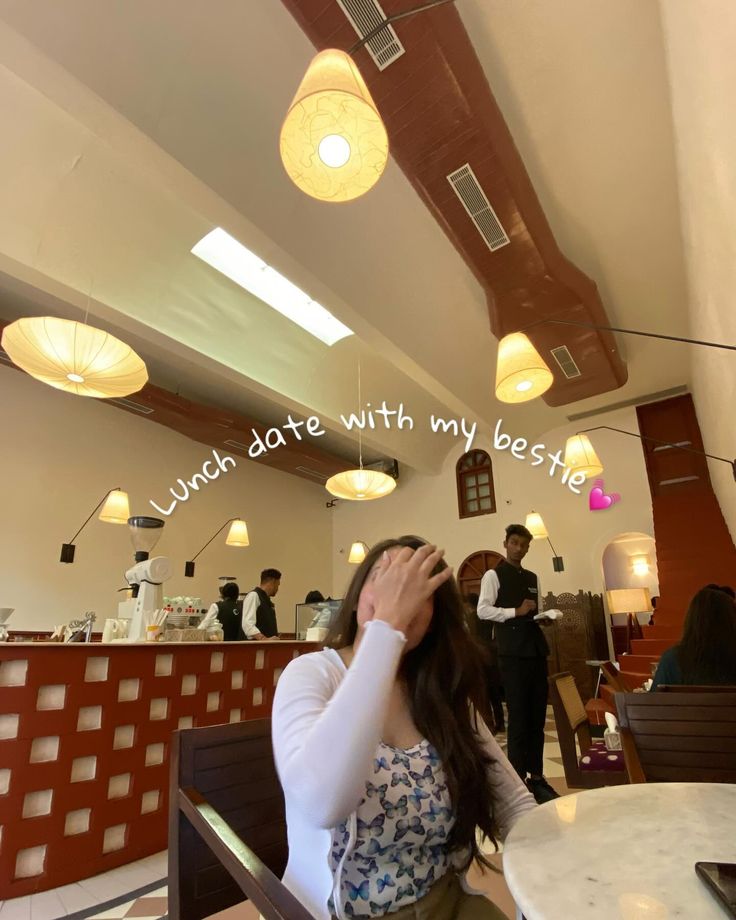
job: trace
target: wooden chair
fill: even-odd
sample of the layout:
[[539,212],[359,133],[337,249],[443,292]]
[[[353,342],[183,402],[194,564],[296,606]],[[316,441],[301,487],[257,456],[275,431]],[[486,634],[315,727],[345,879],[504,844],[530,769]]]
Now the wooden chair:
[[275,770],[271,741],[270,719],[182,730],[173,733],[170,765],[169,846],[169,917],[173,920],[199,920],[249,898],[265,920],[315,920],[312,916],[280,882],[288,856],[283,794]]
[[618,670],[612,661],[607,661],[601,664],[601,669],[608,685],[615,691],[624,693],[633,692],[634,688],[630,686],[624,675]]
[[736,783],[736,691],[723,688],[693,688],[681,687],[676,692],[632,693],[617,693],[615,697],[627,771],[631,783],[654,782],[709,782]]
[[726,692],[736,694],[736,685],[659,685],[654,692],[687,693],[707,693],[711,692],[720,693]]
[[602,741],[593,742],[590,727],[583,703],[572,675],[566,671],[549,677],[550,692],[564,768],[566,782],[569,787],[588,788],[622,784],[627,782],[623,758],[619,752],[607,752]]

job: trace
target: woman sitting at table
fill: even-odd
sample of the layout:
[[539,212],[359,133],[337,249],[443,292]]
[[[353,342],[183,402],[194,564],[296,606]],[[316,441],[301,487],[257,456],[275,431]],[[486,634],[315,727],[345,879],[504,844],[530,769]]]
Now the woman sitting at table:
[[354,575],[330,635],[332,648],[295,658],[284,671],[276,689],[272,717],[274,756],[285,795],[290,857],[283,882],[317,919],[389,916],[421,920],[495,920],[504,916],[489,900],[465,892],[459,877],[474,859],[486,864],[477,843],[476,828],[492,841],[503,838],[519,815],[535,807],[534,800],[477,714],[486,701],[482,669],[466,626],[462,602],[450,569],[442,560],[443,552],[415,537],[403,537],[374,545]]
[[661,685],[736,685],[736,608],[730,597],[724,592],[706,587],[696,593],[690,603],[685,620],[682,639],[679,644],[665,651],[660,658],[650,689],[655,690]]

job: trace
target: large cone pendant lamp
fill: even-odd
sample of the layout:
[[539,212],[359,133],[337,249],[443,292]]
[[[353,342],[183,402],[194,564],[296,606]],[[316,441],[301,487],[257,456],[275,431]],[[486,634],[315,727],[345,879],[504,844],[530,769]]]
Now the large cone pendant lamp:
[[388,154],[388,137],[380,115],[360,72],[347,53],[335,49],[328,49],[321,52],[312,60],[292,102],[282,127],[280,139],[280,153],[287,174],[302,191],[319,200],[338,202],[348,201],[364,194],[378,181],[386,165]]
[[543,394],[553,383],[553,375],[549,368],[529,339],[524,333],[516,332],[505,336],[499,341],[495,393],[498,400],[507,403],[522,403],[533,399]]
[[582,472],[587,479],[593,478],[603,473],[603,466],[586,434],[577,434],[567,439],[565,449],[564,464],[574,472]]
[[535,539],[547,539],[549,535],[543,520],[540,514],[534,511],[533,511],[526,515],[525,526]]
[[356,501],[366,501],[384,497],[391,493],[396,487],[396,481],[390,476],[379,471],[361,468],[349,470],[334,475],[327,480],[325,487],[330,494],[340,499]]
[[146,365],[132,348],[108,333],[82,323],[54,317],[29,317],[17,320],[6,327],[2,335],[2,347],[14,363],[33,377],[51,386],[77,395],[98,398],[124,397],[140,390],[148,380]]

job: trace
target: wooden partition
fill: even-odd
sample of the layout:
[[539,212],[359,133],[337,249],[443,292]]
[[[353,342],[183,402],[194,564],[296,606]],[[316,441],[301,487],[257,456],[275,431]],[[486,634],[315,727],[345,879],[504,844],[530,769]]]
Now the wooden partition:
[[0,643],[0,901],[72,883],[167,848],[168,773],[171,732],[178,729],[269,717],[275,684],[289,660],[317,647],[312,642],[270,642],[104,645],[33,643]]

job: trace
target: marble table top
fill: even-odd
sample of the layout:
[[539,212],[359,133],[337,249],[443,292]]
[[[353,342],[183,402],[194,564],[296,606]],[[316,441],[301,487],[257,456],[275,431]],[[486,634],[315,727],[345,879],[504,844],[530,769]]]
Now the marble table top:
[[525,814],[515,825],[504,845],[503,864],[506,881],[517,905],[527,920],[572,920],[594,917],[598,920],[724,920],[728,916],[694,871],[696,861],[736,862],[736,785],[685,783],[665,783],[605,787],[562,797]]

